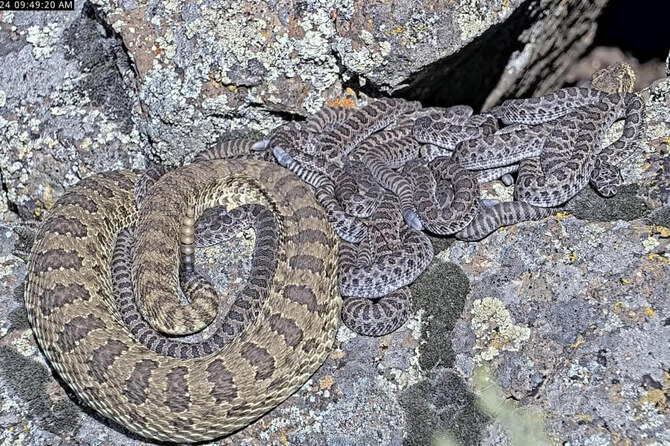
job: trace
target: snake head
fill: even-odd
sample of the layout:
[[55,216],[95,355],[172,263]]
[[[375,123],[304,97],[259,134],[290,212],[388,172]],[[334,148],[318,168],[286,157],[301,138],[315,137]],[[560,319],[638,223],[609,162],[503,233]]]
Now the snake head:
[[403,211],[403,217],[406,223],[411,227],[416,230],[421,231],[423,228],[421,221],[417,215],[414,211]]
[[255,151],[263,151],[268,149],[270,143],[270,139],[265,139],[257,142],[252,145],[251,149]]
[[283,149],[280,147],[273,147],[272,152],[278,163],[283,167],[287,168],[293,162],[293,158]]

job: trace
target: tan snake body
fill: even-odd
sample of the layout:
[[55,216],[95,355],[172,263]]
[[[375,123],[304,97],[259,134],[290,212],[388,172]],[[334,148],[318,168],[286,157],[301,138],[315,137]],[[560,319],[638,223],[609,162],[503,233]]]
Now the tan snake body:
[[[307,187],[295,175],[270,163],[247,160],[200,162],[166,174],[149,191],[145,201],[152,204],[139,217],[134,202],[134,185],[138,174],[127,171],[108,172],[88,177],[64,194],[48,214],[34,244],[28,264],[25,299],[29,317],[39,343],[50,363],[81,399],[98,412],[145,437],[168,441],[187,442],[202,441],[226,435],[251,423],[292,394],[315,372],[329,353],[335,334],[341,302],[336,285],[337,240],[323,211]],[[119,230],[136,222],[148,231],[139,234],[135,253],[144,259],[141,274],[150,283],[166,282],[167,286],[153,289],[152,293],[170,288],[176,282],[179,218],[188,207],[196,208],[196,218],[206,207],[230,203],[261,203],[273,210],[280,228],[276,270],[269,293],[257,319],[238,337],[217,352],[197,358],[171,357],[157,354],[132,337],[115,308],[111,282],[110,261]],[[151,307],[151,301],[144,306],[149,323],[168,319],[159,313],[166,306]],[[170,305],[177,300],[177,296],[164,296]],[[164,267],[167,278],[158,276]],[[150,243],[160,238],[160,245]]]

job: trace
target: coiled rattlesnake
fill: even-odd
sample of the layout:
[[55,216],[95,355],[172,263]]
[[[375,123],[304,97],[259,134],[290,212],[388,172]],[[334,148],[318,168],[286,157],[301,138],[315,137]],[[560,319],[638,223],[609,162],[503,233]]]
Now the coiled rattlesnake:
[[[37,237],[29,259],[25,295],[29,318],[43,351],[58,373],[89,406],[141,435],[159,440],[193,442],[216,438],[246,426],[292,394],[322,364],[333,342],[341,303],[335,284],[337,242],[325,214],[307,187],[292,174],[271,163],[244,160],[200,162],[166,174],[149,191],[139,216],[134,203],[135,173],[124,171],[102,173],[83,180],[61,197],[48,214]],[[233,203],[260,203],[272,210],[278,224],[277,263],[267,297],[255,321],[228,344],[200,357],[189,348],[174,348],[171,355],[159,354],[161,339],[144,339],[153,349],[134,338],[114,305],[110,264],[117,236],[122,229],[137,223],[136,257],[145,258],[138,268],[135,286],[143,315],[152,326],[160,326],[171,320],[162,310],[173,311],[179,304],[169,290],[176,288],[180,217],[192,206],[198,215],[209,205]],[[181,317],[190,325],[199,309],[186,305]]]

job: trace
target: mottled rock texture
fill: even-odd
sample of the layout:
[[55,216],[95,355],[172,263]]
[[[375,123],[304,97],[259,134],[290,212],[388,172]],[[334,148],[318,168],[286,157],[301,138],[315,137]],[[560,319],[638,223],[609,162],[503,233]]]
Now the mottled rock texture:
[[[31,219],[38,217],[69,186],[90,173],[113,168],[144,167],[148,155],[175,164],[227,132],[265,131],[287,118],[307,114],[349,86],[369,94],[397,93],[447,103],[492,104],[502,96],[535,94],[553,88],[575,54],[588,43],[601,2],[554,1],[326,2],[271,1],[244,5],[230,1],[224,9],[216,2],[137,2],[133,0],[85,6],[79,1],[74,13],[0,13],[0,170],[3,183],[0,230],[0,443],[10,445],[138,445],[146,443],[80,405],[46,365],[33,337],[22,300],[26,253],[31,241]],[[537,411],[548,435],[561,445],[670,444],[669,395],[670,243],[670,83],[667,79],[646,90],[648,132],[640,151],[622,167],[626,186],[615,198],[604,200],[588,189],[571,202],[569,215],[502,229],[477,244],[434,238],[436,260],[413,286],[413,319],[395,334],[377,339],[357,336],[343,327],[328,361],[296,395],[248,428],[213,445],[428,445],[434,438],[449,435],[465,446],[511,444],[502,422],[475,403],[480,389],[473,383],[476,367],[485,365],[501,387],[501,398]],[[227,277],[240,277],[248,266],[249,243],[240,235],[228,253]],[[487,195],[508,197],[511,190],[496,182],[487,187]]]
[[77,2],[75,12],[0,12],[0,165],[3,188],[0,211],[13,210],[25,218],[38,216],[70,185],[90,173],[105,169],[144,166],[145,156],[176,166],[226,134],[265,132],[288,119],[308,115],[350,88],[360,95],[399,95],[424,101],[426,105],[470,104],[476,107],[489,106],[508,96],[540,94],[557,87],[564,73],[593,38],[595,19],[607,1],[543,0],[355,1],[351,0],[181,1],[152,2],[132,0]]
[[0,12],[0,142],[0,173],[3,189],[0,199],[0,214],[12,210],[27,220],[39,217],[70,185],[95,172],[117,168],[143,168],[145,147],[133,117],[138,104],[134,77],[120,40],[96,18],[96,11],[82,2],[75,2],[78,10],[74,12]]

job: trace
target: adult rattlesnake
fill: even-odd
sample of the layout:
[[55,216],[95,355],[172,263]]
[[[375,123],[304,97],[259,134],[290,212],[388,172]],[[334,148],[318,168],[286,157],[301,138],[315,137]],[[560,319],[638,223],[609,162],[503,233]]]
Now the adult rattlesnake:
[[[171,441],[201,441],[225,435],[248,425],[296,391],[324,361],[335,335],[341,301],[336,288],[337,241],[328,220],[306,185],[291,173],[271,163],[249,160],[200,162],[166,174],[152,187],[138,216],[134,199],[135,172],[121,171],[102,173],[83,180],[61,197],[46,217],[32,250],[28,266],[25,295],[29,318],[43,351],[58,373],[90,407],[145,437]],[[195,208],[196,216],[209,206],[232,203],[262,203],[274,211],[279,226],[277,265],[266,301],[258,316],[244,332],[222,348],[195,358],[187,349],[163,356],[134,338],[114,305],[110,264],[118,233],[125,227],[137,224],[136,256],[144,259],[135,272],[145,281],[135,285],[143,315],[154,328],[169,320],[163,309],[175,310],[177,296],[168,292],[177,287],[180,219],[188,208]],[[187,323],[199,311],[187,305],[184,312]],[[153,298],[142,302],[147,290]]]

